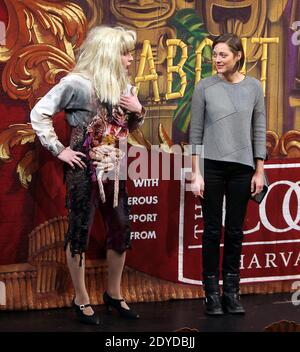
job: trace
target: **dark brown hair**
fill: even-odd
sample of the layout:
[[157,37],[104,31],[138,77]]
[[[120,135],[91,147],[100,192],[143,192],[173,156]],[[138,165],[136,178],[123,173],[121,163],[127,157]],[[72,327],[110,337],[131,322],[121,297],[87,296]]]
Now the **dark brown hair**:
[[214,39],[213,42],[212,48],[214,49],[215,46],[219,43],[226,43],[230,49],[233,54],[237,55],[240,50],[241,53],[241,57],[239,61],[236,64],[235,70],[240,70],[243,66],[245,61],[245,57],[244,50],[243,48],[241,39],[235,34],[231,33],[227,33],[219,36]]

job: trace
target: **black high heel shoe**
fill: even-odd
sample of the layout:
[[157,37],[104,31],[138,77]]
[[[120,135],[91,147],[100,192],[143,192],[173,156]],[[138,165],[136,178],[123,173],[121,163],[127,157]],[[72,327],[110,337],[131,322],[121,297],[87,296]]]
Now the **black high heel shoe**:
[[116,309],[120,316],[121,316],[128,319],[139,319],[140,316],[136,312],[131,309],[127,309],[122,307],[121,302],[125,300],[123,299],[114,299],[110,296],[109,296],[107,292],[104,292],[103,296],[103,300],[106,306],[108,312],[112,312],[112,308]]
[[75,298],[73,298],[72,302],[72,306],[80,322],[84,324],[95,325],[99,325],[100,323],[99,317],[98,317],[94,311],[93,315],[87,315],[83,313],[83,311],[86,307],[90,307],[91,305],[92,304],[78,305],[75,302]]

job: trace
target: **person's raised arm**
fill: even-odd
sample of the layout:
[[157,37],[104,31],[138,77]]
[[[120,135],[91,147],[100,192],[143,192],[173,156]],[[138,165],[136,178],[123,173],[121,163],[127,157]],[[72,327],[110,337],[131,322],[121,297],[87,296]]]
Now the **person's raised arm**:
[[132,94],[124,95],[123,94],[120,98],[120,106],[125,109],[129,111],[130,111],[130,118],[128,126],[130,131],[130,132],[140,127],[144,122],[144,120],[146,112],[144,108],[139,101],[135,88],[136,87],[131,87],[133,88],[133,90]]

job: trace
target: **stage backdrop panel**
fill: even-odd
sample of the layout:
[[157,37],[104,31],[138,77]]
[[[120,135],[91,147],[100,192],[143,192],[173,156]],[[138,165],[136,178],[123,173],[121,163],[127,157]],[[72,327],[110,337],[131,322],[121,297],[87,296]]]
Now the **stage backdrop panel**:
[[[62,164],[41,146],[29,122],[30,110],[39,99],[73,68],[77,51],[90,28],[102,24],[127,26],[137,31],[137,44],[131,69],[133,83],[137,86],[139,98],[148,112],[143,127],[130,135],[129,144],[149,149],[154,145],[171,158],[170,170],[179,170],[180,177],[172,181],[150,174],[142,180],[128,180],[129,199],[132,211],[131,216],[133,249],[128,254],[127,265],[123,278],[124,297],[129,301],[145,301],[203,297],[201,278],[201,236],[203,228],[201,203],[187,189],[188,167],[178,168],[174,163],[175,148],[183,151],[188,141],[191,99],[196,82],[214,73],[211,57],[211,40],[223,32],[234,32],[241,36],[246,53],[246,62],[241,71],[261,80],[264,89],[267,118],[267,146],[269,159],[265,166],[271,183],[267,198],[260,206],[250,202],[245,223],[245,234],[241,264],[242,293],[291,292],[293,283],[299,279],[300,203],[299,197],[300,129],[300,0],[243,0],[239,1],[219,0],[194,1],[174,0],[135,1],[123,0],[78,0],[74,1],[46,0],[2,0],[0,4],[0,211],[0,309],[31,309],[70,306],[74,291],[66,267],[63,242],[67,226]],[[97,213],[92,231],[87,257],[87,284],[92,304],[101,304],[106,277],[105,250],[105,228],[101,218]],[[54,117],[54,125],[60,140],[67,146],[70,132],[62,113]]]

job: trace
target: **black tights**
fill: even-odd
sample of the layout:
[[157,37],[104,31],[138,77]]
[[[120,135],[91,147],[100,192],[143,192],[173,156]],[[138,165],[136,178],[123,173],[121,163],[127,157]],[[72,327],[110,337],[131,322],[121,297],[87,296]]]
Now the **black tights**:
[[222,208],[224,194],[226,198],[226,210],[224,240],[224,246],[222,270],[223,276],[228,273],[239,274],[240,259],[242,246],[243,233],[242,229],[248,203],[251,193],[251,181],[254,171],[252,167],[238,163],[217,161],[205,159],[204,164],[204,178],[205,184],[204,199],[202,200],[204,221],[204,229],[202,243],[203,278],[213,275],[219,276],[220,248],[220,244],[222,225]]

